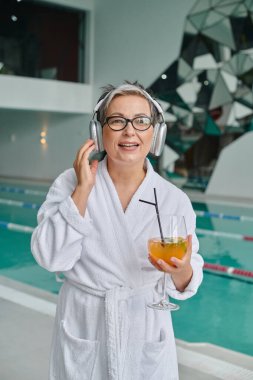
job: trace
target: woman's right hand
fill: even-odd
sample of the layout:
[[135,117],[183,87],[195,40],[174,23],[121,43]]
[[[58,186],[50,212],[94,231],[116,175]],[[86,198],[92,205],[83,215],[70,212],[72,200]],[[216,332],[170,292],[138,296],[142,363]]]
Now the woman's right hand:
[[98,161],[94,160],[90,165],[89,162],[89,157],[91,153],[95,148],[94,140],[89,139],[82,145],[77,154],[73,166],[74,167],[77,179],[77,185],[74,191],[71,196],[77,207],[81,215],[84,216],[87,205],[88,197],[95,183],[97,169],[98,167]]
[[96,173],[98,165],[98,161],[94,160],[90,165],[89,162],[89,157],[91,153],[95,148],[95,144],[93,140],[89,139],[83,144],[77,153],[76,158],[73,164],[75,171],[77,179],[77,186],[82,189],[90,192],[95,183]]

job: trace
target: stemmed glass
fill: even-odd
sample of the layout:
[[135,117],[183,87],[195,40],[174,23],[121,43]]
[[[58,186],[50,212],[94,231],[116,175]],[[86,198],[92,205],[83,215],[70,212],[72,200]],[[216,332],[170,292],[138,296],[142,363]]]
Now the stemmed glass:
[[[163,213],[159,214],[159,220],[155,216],[150,229],[152,235],[150,237],[148,241],[148,250],[151,257],[154,261],[161,259],[170,265],[175,266],[170,259],[174,257],[182,259],[187,250],[187,233],[185,220],[184,216],[163,214]],[[174,304],[169,302],[166,296],[166,283],[167,273],[164,271],[163,280],[163,298],[158,303],[148,304],[149,307],[160,310],[169,310],[174,311],[179,309],[179,305]]]

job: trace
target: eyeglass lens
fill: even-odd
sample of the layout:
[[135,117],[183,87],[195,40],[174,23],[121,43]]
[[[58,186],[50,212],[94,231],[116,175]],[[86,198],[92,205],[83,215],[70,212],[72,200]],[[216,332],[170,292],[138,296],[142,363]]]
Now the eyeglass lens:
[[144,130],[148,129],[151,125],[151,120],[150,118],[146,116],[142,116],[131,119],[116,116],[112,116],[107,118],[106,121],[110,128],[114,130],[121,130],[125,128],[127,126],[128,122],[132,122],[131,123],[135,129],[143,131]]

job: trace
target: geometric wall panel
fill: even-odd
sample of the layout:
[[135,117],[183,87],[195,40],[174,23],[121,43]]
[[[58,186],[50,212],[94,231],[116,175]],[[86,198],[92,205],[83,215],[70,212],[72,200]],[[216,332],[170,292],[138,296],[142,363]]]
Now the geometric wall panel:
[[252,93],[253,75],[253,0],[198,0],[191,9],[186,19],[183,38],[179,56],[153,83],[150,88],[156,98],[166,104],[165,115],[170,116],[167,120],[170,127],[166,142],[178,153],[183,153],[204,135],[219,135],[233,133],[241,134],[249,130],[253,116],[253,97]]

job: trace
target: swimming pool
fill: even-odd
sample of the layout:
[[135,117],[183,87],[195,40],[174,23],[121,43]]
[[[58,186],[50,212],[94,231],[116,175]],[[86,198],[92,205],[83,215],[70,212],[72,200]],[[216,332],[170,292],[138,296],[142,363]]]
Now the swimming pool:
[[[219,270],[212,273],[206,271],[203,283],[197,295],[191,299],[180,303],[181,309],[177,313],[173,313],[173,319],[176,337],[191,342],[208,342],[253,356],[253,331],[252,326],[253,304],[253,283],[252,278],[243,276],[237,279],[232,276],[221,276]],[[48,188],[44,186],[8,183],[0,182],[0,189],[0,275],[5,276],[57,294],[61,285],[55,281],[55,275],[48,272],[38,266],[31,255],[30,248],[31,232],[15,230],[21,226],[36,227],[37,206],[43,202]],[[209,203],[193,203],[197,216],[197,226],[200,245],[200,252],[207,263],[220,265],[225,268],[238,268],[253,272],[253,242],[251,238],[253,234],[253,208]]]

